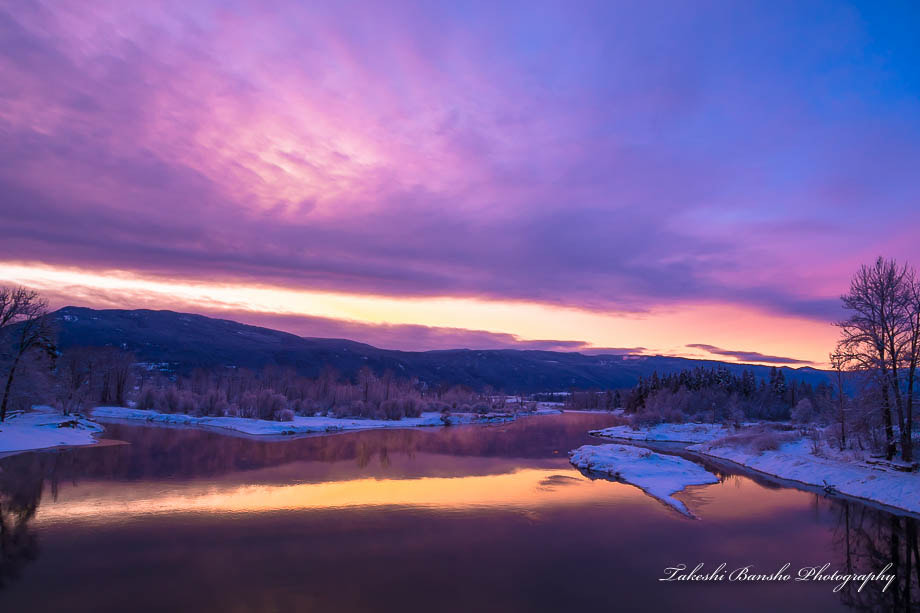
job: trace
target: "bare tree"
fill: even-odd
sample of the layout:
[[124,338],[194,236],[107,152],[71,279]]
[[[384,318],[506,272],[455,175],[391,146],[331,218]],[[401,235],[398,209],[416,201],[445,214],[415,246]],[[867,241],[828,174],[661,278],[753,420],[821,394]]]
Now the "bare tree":
[[0,331],[15,323],[19,320],[26,305],[38,299],[37,293],[24,287],[8,287],[2,286],[0,289]]
[[852,279],[849,292],[842,297],[843,307],[852,313],[849,318],[837,324],[843,333],[836,352],[841,365],[846,364],[850,369],[861,371],[875,380],[879,388],[886,440],[885,453],[889,460],[893,458],[896,448],[892,412],[896,412],[902,458],[909,462],[912,457],[912,423],[913,391],[920,345],[920,294],[914,270],[907,265],[899,265],[896,261],[879,257],[871,266],[863,265]]
[[846,443],[847,429],[846,400],[843,383],[845,360],[844,356],[833,352],[830,356],[830,362],[836,374],[835,381],[836,385],[837,407],[837,416],[840,426],[840,448],[842,452],[846,447]]
[[57,362],[56,383],[58,397],[57,401],[65,415],[78,411],[84,406],[92,391],[92,366],[86,349],[80,348],[74,348],[64,352]]
[[0,403],[0,421],[4,421],[7,413],[11,389],[18,369],[26,356],[33,352],[44,352],[52,356],[54,352],[53,331],[47,316],[48,312],[47,302],[39,296],[37,292],[20,287],[14,288],[0,288],[0,349],[8,362],[5,382]]
[[125,406],[128,391],[132,377],[132,368],[134,361],[133,355],[121,349],[112,347],[105,347],[96,351],[95,360],[98,366],[99,386],[98,401],[104,404],[109,404],[113,403],[118,406]]
[[891,408],[890,387],[891,368],[896,356],[889,355],[887,341],[891,333],[890,328],[896,319],[893,310],[897,297],[897,289],[891,281],[898,276],[897,263],[879,257],[872,266],[862,265],[851,281],[849,293],[842,297],[843,307],[851,312],[850,318],[838,323],[843,333],[837,351],[851,368],[863,371],[878,378],[878,383],[882,393],[882,412],[885,426],[886,448],[886,458],[890,460],[895,455],[895,447]]

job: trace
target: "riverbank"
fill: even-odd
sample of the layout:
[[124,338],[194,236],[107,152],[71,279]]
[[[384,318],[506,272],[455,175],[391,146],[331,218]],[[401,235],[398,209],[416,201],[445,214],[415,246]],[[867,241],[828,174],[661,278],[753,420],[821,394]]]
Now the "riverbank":
[[648,428],[636,428],[620,426],[590,432],[597,436],[608,439],[638,442],[673,442],[692,443],[685,450],[713,459],[725,460],[766,475],[815,488],[820,488],[831,494],[841,494],[920,514],[920,473],[899,471],[883,465],[868,463],[869,458],[852,451],[841,452],[820,441],[816,442],[795,430],[784,431],[772,430],[766,425],[747,424],[737,429],[717,424],[661,424]]
[[65,446],[91,445],[97,443],[95,435],[103,432],[104,428],[99,424],[77,415],[63,415],[59,412],[48,407],[37,407],[30,412],[12,414],[0,425],[0,456],[27,451]]
[[689,446],[689,450],[711,458],[727,460],[764,474],[814,487],[822,488],[830,494],[841,494],[920,514],[920,473],[899,471],[879,465],[873,465],[858,459],[846,460],[844,454],[837,454],[825,446],[819,447],[816,453],[813,442],[801,436],[779,445],[776,449],[758,450],[720,440]]
[[419,417],[403,418],[399,420],[388,420],[295,415],[292,421],[274,421],[236,417],[201,417],[178,413],[166,413],[122,407],[98,407],[92,410],[92,417],[100,422],[128,420],[196,427],[217,428],[249,435],[286,435],[328,433],[369,429],[396,428],[437,427],[448,425],[503,423],[523,416],[560,413],[554,409],[539,409],[533,412],[476,414],[472,413],[458,413],[444,414],[437,412],[422,413]]
[[692,423],[664,423],[656,425],[638,428],[628,425],[615,426],[599,430],[590,431],[590,434],[604,438],[620,440],[656,442],[670,442],[699,443],[712,441],[729,435],[736,431],[734,428],[720,424]]

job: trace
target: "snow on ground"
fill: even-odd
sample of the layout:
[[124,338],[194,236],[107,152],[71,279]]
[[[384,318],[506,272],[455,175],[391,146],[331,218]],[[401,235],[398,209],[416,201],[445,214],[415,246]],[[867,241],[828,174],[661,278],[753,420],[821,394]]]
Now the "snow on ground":
[[[814,455],[812,442],[804,437],[780,444],[777,449],[758,450],[724,441],[717,441],[690,446],[689,450],[708,456],[731,461],[766,474],[812,486],[822,487],[831,486],[831,490],[850,496],[856,497],[920,514],[920,473],[897,471],[852,460]],[[825,446],[821,452],[832,456],[832,451]]]
[[638,429],[628,425],[610,427],[600,430],[592,430],[590,434],[607,438],[642,441],[663,442],[676,442],[699,443],[711,441],[732,434],[735,429],[718,424],[696,423],[663,423],[656,425]]
[[570,452],[570,462],[577,467],[590,471],[604,473],[621,481],[637,486],[651,496],[656,498],[686,515],[694,517],[683,503],[671,496],[687,486],[709,484],[718,482],[718,478],[696,463],[676,456],[656,453],[647,449],[621,444],[606,444],[602,445],[585,445]]
[[566,412],[554,403],[537,403],[537,407],[533,411],[521,413],[519,415],[527,416],[528,415],[537,415],[560,414]]
[[49,407],[35,407],[32,411],[10,415],[0,425],[0,454],[71,445],[89,445],[97,442],[94,434],[104,431],[101,425],[75,415],[65,416]]
[[[93,418],[102,421],[115,419],[124,420],[137,420],[159,423],[220,428],[253,435],[273,435],[315,433],[384,428],[405,428],[439,426],[445,425],[440,412],[425,412],[420,417],[389,420],[311,416],[295,416],[293,420],[285,422],[236,417],[201,417],[178,413],[166,413],[122,407],[97,407],[92,411]],[[448,418],[451,425],[479,423],[499,423],[514,420],[517,414],[491,414],[453,413]],[[554,410],[539,410],[532,413],[525,413],[520,415],[559,413]]]
[[564,412],[569,413],[605,414],[608,415],[621,416],[625,414],[625,409],[614,409],[610,410],[600,409],[565,409]]

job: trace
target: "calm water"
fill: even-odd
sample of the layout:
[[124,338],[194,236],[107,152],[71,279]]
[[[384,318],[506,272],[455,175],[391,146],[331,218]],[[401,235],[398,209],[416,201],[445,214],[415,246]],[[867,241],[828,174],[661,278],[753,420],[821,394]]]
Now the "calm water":
[[[266,441],[164,427],[108,426],[106,437],[129,444],[20,455],[0,460],[0,603],[5,611],[307,611],[556,611],[578,609],[620,611],[766,611],[913,610],[920,608],[916,521],[727,473],[719,484],[694,488],[681,497],[702,520],[688,520],[629,485],[587,478],[567,464],[566,451],[593,440],[584,432],[608,424],[606,415],[568,414],[530,418],[500,426],[365,432],[292,440]],[[898,583],[882,594],[880,582],[834,594],[833,583],[659,583],[666,566],[704,562],[710,569],[725,561],[729,569],[752,564],[757,572],[773,572],[789,561],[794,569],[831,563],[832,569],[878,570],[891,560],[897,564]]]

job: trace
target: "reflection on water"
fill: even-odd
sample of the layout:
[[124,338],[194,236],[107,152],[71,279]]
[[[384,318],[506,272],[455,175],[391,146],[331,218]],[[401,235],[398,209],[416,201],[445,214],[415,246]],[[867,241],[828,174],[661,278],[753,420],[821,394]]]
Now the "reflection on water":
[[138,515],[170,513],[251,513],[268,511],[338,509],[352,507],[390,506],[440,509],[493,508],[530,510],[549,505],[573,505],[595,500],[629,496],[639,498],[644,495],[636,489],[611,489],[608,484],[576,479],[559,474],[555,469],[521,469],[509,473],[460,477],[425,477],[409,479],[358,479],[317,483],[238,485],[211,484],[164,488],[139,488],[126,491],[115,488],[103,499],[99,499],[100,488],[92,488],[86,496],[68,496],[58,499],[56,504],[43,507],[36,519],[36,523],[86,521],[110,521],[111,515],[118,514],[120,522]]
[[882,592],[879,585],[869,584],[868,589],[858,590],[858,585],[849,585],[841,594],[843,601],[854,608],[865,610],[920,610],[920,542],[917,531],[917,521],[909,517],[900,517],[844,501],[831,507],[838,521],[834,532],[836,550],[843,553],[844,564],[842,570],[855,574],[864,574],[884,567],[889,563],[893,565],[892,571],[897,577],[886,594]]
[[[129,444],[13,456],[0,460],[0,602],[28,610],[433,610],[556,610],[582,607],[627,610],[686,610],[688,601],[705,610],[808,610],[910,610],[920,604],[920,558],[915,520],[726,473],[719,484],[692,488],[680,496],[703,520],[687,520],[630,485],[587,479],[567,463],[566,451],[592,441],[585,432],[606,425],[608,416],[568,414],[525,419],[501,426],[377,431],[270,441],[165,427],[109,426],[106,436]],[[664,568],[677,563],[717,565],[724,560],[731,568],[749,564],[770,573],[789,561],[794,568],[828,563],[841,572],[867,573],[894,563],[898,580],[886,593],[874,582],[859,591],[854,583],[835,595],[830,584],[659,583]]]
[[22,463],[23,471],[16,471],[12,467],[0,473],[0,590],[10,581],[18,577],[26,563],[38,556],[38,543],[36,535],[30,524],[36,513],[40,501],[44,483],[42,473],[31,470],[38,462]]

